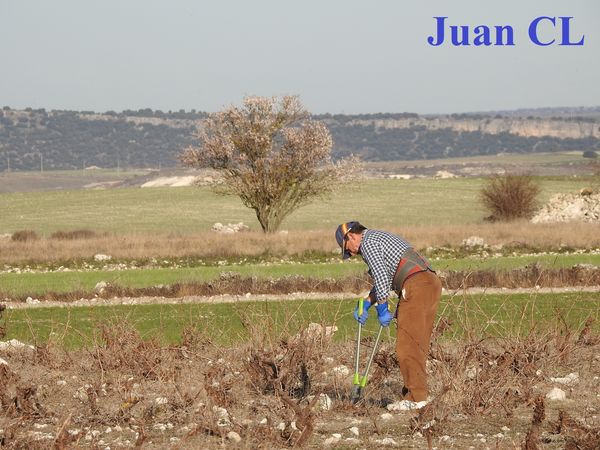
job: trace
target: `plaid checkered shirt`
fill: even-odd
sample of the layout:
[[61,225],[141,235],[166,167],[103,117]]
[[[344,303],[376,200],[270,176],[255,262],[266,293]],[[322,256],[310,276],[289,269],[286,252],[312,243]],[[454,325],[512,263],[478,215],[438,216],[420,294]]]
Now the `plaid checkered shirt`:
[[359,249],[363,259],[369,268],[369,273],[372,277],[374,281],[374,286],[369,294],[379,302],[383,302],[387,300],[391,289],[394,276],[399,263],[406,250],[410,248],[410,244],[398,236],[384,231],[366,229],[363,233],[363,237]]

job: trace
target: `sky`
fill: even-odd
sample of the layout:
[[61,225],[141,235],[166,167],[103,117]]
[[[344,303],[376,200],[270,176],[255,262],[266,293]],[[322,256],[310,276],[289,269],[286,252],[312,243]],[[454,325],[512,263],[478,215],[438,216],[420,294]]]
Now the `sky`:
[[[217,111],[231,105],[239,105],[245,96],[298,95],[309,112],[342,114],[415,112],[421,114],[451,113],[563,106],[600,106],[600,0],[505,0],[501,2],[474,0],[211,0],[0,0],[0,106],[97,111],[135,109]],[[491,39],[495,42],[495,26],[510,26],[514,31],[514,46],[454,46],[450,41],[449,25],[468,27],[471,44],[479,24],[489,26]],[[435,17],[446,17],[446,39],[442,45],[432,47],[426,38],[437,34]],[[546,18],[537,25],[539,41],[556,43],[546,46],[535,45],[527,32],[532,21],[539,16],[554,17],[555,26]],[[584,36],[583,45],[561,45],[563,20],[559,17],[569,17],[569,40],[576,43]]]

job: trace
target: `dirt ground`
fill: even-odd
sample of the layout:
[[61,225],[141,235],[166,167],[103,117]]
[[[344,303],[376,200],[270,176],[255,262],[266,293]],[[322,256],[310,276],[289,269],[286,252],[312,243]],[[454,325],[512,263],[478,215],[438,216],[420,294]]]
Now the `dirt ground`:
[[[429,363],[431,402],[420,410],[403,410],[400,395],[402,384],[392,345],[386,344],[379,349],[363,398],[356,406],[349,399],[352,384],[354,343],[332,343],[330,329],[316,323],[297,335],[273,335],[267,318],[247,318],[244,323],[253,339],[232,349],[216,345],[200,330],[185,329],[181,345],[168,347],[142,339],[128,322],[98,325],[96,346],[85,350],[65,351],[56,335],[43,347],[4,345],[0,350],[0,445],[7,448],[174,448],[358,448],[510,449],[514,448],[575,449],[598,449],[600,444],[600,336],[593,334],[588,326],[576,335],[566,330],[494,339],[467,333],[463,340],[443,340],[446,323],[438,327]],[[363,362],[371,349],[373,336],[365,337]],[[560,399],[547,398],[554,389]]]

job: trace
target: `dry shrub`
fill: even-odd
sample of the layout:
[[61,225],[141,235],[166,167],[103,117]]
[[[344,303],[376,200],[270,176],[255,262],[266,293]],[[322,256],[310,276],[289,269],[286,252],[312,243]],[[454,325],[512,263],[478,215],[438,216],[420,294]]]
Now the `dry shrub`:
[[557,421],[553,424],[551,424],[552,428],[551,433],[563,436],[566,442],[564,448],[567,450],[595,450],[600,448],[600,429],[594,429],[579,422],[570,417],[567,413],[561,410]]
[[526,436],[525,442],[523,446],[523,450],[540,450],[539,442],[541,427],[543,421],[545,417],[545,410],[544,397],[538,396],[535,400],[535,404],[533,416],[531,426]]
[[[303,398],[311,394],[312,384],[322,365],[322,361],[325,350],[330,343],[330,339],[325,333],[325,327],[320,326],[310,327],[295,336],[289,335],[287,331],[283,331],[279,337],[272,338],[275,325],[272,318],[260,318],[247,316],[242,317],[242,321],[252,339],[248,348],[249,357],[245,364],[246,369],[250,375],[249,381],[257,391],[263,394],[284,392],[292,397]],[[289,329],[289,325],[284,325],[283,330]]]
[[23,380],[19,374],[10,369],[8,365],[4,363],[0,363],[0,404],[2,415],[11,418],[18,418],[22,420],[30,418],[44,417],[45,409],[42,405],[35,385],[27,381]]
[[480,194],[483,204],[491,214],[487,219],[491,221],[507,221],[522,218],[527,218],[531,216],[535,210],[537,198],[540,192],[540,188],[534,182],[532,177],[528,175],[520,175],[511,174],[500,176],[494,176],[490,178],[486,186],[483,187]]
[[592,333],[592,326],[595,321],[593,317],[588,317],[585,322],[583,327],[577,339],[576,343],[577,345],[588,346],[594,345],[598,343],[598,336],[594,336]]
[[[113,284],[109,285],[98,295],[103,298],[124,297],[140,297],[145,296],[175,298],[190,296],[243,295],[249,292],[256,294],[289,294],[297,292],[321,292],[328,293],[351,292],[360,292],[370,287],[370,282],[366,275],[362,277],[351,277],[339,280],[329,279],[306,278],[302,276],[286,276],[276,279],[243,278],[237,273],[224,272],[217,280],[201,283],[194,282],[188,283],[176,283],[171,285],[142,288],[135,288],[125,287]],[[72,301],[84,297],[94,297],[92,293],[78,292],[71,293],[55,293],[51,292],[39,297],[48,300]]]
[[104,322],[98,325],[102,343],[98,344],[92,351],[92,355],[99,369],[103,371],[117,369],[143,378],[167,381],[175,378],[177,366],[173,364],[169,349],[161,346],[156,338],[146,340],[142,339],[137,330],[125,320],[108,323]]
[[65,231],[59,231],[52,233],[50,239],[65,240],[88,239],[97,238],[97,233],[92,230],[86,229],[77,229],[79,230]]
[[551,269],[546,269],[537,264],[532,264],[522,268],[498,271],[488,270],[462,271],[448,271],[441,274],[445,288],[454,290],[475,287],[531,288],[536,286],[547,287],[580,286],[596,286],[600,284],[600,269],[594,267],[590,268],[581,266],[575,266],[567,268]]
[[297,430],[286,426],[279,438],[289,446],[303,446],[313,433],[315,425],[315,415],[314,406],[323,390],[321,376],[323,369],[323,358],[331,343],[331,331],[326,326],[312,323],[296,335],[289,334],[290,318],[284,318],[283,332],[274,337],[275,323],[271,317],[246,316],[242,316],[242,321],[252,339],[246,349],[248,356],[244,361],[244,367],[250,387],[260,395],[274,395],[281,400],[283,408],[282,414],[288,424],[295,422]]
[[15,232],[14,232],[11,237],[11,241],[16,242],[26,242],[35,241],[39,239],[39,237],[35,231],[31,230],[20,230]]

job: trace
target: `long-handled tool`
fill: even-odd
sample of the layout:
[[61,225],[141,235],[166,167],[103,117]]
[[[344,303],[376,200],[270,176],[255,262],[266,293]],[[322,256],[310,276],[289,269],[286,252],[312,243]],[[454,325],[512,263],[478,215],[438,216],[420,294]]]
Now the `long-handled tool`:
[[[383,328],[383,326],[380,326],[375,342],[363,375],[361,378],[359,371],[361,336],[362,328],[362,324],[358,323],[357,340],[355,359],[355,370],[353,380],[353,388],[351,396],[351,401],[355,404],[360,400],[363,388],[366,386],[368,378],[368,374],[378,346]],[[359,302],[359,317],[363,312],[363,298]]]

